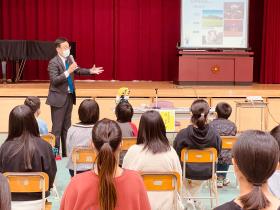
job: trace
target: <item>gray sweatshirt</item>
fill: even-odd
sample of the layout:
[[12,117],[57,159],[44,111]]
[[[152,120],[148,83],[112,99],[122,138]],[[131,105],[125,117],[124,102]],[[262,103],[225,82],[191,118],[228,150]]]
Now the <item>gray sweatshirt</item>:
[[[66,144],[67,150],[68,162],[66,166],[66,168],[74,170],[74,165],[72,161],[72,151],[74,147],[86,147],[90,146],[92,137],[92,129],[94,125],[74,124],[69,128],[69,129],[67,133]],[[82,171],[89,170],[93,168],[93,164],[78,164],[77,167],[77,171]]]

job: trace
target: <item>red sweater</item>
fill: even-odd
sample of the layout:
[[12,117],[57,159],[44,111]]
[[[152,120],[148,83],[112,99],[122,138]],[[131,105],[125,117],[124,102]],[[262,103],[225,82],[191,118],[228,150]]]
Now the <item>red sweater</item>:
[[[61,204],[60,210],[99,210],[98,195],[98,184],[99,180],[97,175],[93,171],[89,171],[76,175],[78,176],[73,177],[64,194],[62,199]],[[141,176],[137,172],[129,170],[125,170],[121,176],[115,178],[115,185],[117,193],[117,204],[115,210],[149,210],[151,209],[146,191]]]

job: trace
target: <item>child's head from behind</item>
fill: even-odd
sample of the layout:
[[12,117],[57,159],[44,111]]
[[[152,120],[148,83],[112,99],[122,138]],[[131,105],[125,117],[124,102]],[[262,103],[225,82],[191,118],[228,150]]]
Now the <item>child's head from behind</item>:
[[217,104],[215,110],[217,114],[218,118],[228,119],[230,116],[232,112],[232,107],[227,103],[225,102],[221,102]]
[[117,118],[117,121],[121,123],[131,122],[132,117],[134,113],[132,106],[129,102],[125,101],[121,101],[116,107],[115,109],[115,113]]
[[99,119],[99,106],[95,100],[91,99],[86,99],[81,102],[81,103],[78,110],[79,120],[80,118],[81,123],[86,124],[95,124]]
[[149,150],[154,154],[168,151],[170,149],[169,142],[166,136],[166,129],[163,121],[161,116],[158,111],[151,110],[142,114],[139,125],[139,128],[137,140],[137,144],[143,144],[145,149],[146,148]]
[[244,195],[239,198],[243,206],[243,209],[263,209],[269,206],[270,204],[268,200],[262,191],[262,187],[266,184],[269,177],[273,174],[276,169],[279,159],[279,148],[277,143],[273,137],[268,133],[262,131],[254,130],[250,130],[242,133],[238,138],[238,140],[233,147],[232,153],[233,157],[233,163],[235,172],[239,180],[241,187],[250,185],[252,189],[249,193]]
[[197,99],[192,103],[191,108],[192,115],[191,120],[192,124],[198,127],[199,128],[203,128],[207,122],[207,116],[209,112],[210,108],[207,102],[203,99]]
[[[279,125],[275,127],[271,130],[270,134],[276,139],[276,140],[278,144],[280,150],[280,125]],[[280,156],[279,158],[279,163],[280,161]],[[279,167],[280,169],[280,164]]]

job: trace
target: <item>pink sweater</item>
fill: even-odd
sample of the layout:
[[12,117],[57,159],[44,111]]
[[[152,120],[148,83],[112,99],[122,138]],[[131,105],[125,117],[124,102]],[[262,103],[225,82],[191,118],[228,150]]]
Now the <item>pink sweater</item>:
[[[92,171],[83,173],[76,175],[78,176],[73,177],[64,194],[62,199],[61,204],[60,210],[95,210],[99,209],[98,198],[98,186],[99,180],[97,175]],[[129,170],[125,170],[121,176],[115,178],[115,185],[117,193],[117,204],[115,210],[149,210],[151,209],[147,195],[141,176],[137,172]]]

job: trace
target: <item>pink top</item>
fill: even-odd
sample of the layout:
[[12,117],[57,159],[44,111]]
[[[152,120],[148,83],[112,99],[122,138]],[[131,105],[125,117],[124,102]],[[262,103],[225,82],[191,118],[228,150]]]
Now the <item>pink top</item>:
[[[70,183],[65,191],[62,199],[61,204],[60,210],[95,210],[99,209],[98,196],[98,189],[99,177],[92,171],[79,174],[72,178]],[[115,178],[115,185],[117,193],[117,204],[115,210],[151,210],[146,190],[142,179],[138,172],[129,170],[125,170],[121,176]]]

